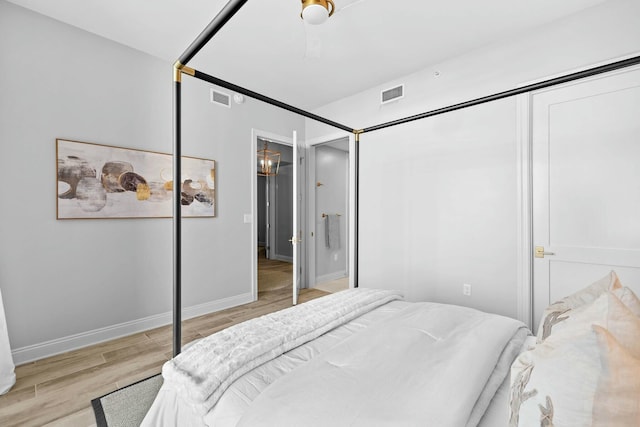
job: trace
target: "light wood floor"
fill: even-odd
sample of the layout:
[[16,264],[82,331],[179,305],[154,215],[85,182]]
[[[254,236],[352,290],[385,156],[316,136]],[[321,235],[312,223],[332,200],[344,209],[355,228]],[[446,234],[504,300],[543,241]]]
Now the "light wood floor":
[[[90,400],[160,372],[162,364],[172,356],[172,326],[167,326],[19,366],[16,368],[17,382],[10,392],[0,398],[0,426],[64,426],[81,427],[96,426]],[[236,323],[291,306],[292,302],[291,286],[266,291],[259,288],[259,301],[192,319],[183,322],[183,344],[218,331]],[[301,291],[299,302],[304,302],[328,294],[319,290],[311,289]]]

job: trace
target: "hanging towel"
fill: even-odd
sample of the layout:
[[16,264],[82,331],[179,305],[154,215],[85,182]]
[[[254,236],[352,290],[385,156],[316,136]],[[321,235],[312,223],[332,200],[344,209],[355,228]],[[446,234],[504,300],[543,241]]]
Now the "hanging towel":
[[336,214],[331,215],[325,215],[325,227],[326,247],[330,249],[340,249],[340,216]]
[[14,371],[14,363],[12,357],[11,349],[9,343],[8,333],[6,323],[1,290],[0,292],[0,395],[1,395],[9,391],[16,381],[16,377]]

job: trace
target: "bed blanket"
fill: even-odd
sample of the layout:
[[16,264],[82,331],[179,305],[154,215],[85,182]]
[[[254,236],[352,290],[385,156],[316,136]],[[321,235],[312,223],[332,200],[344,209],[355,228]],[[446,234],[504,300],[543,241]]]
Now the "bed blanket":
[[164,381],[178,390],[182,399],[197,414],[204,415],[212,408],[229,385],[238,378],[252,369],[353,319],[377,307],[403,297],[399,292],[358,288],[340,292],[238,324],[200,340],[175,358],[165,363],[162,369]]
[[476,426],[500,384],[508,374],[510,365],[529,332],[525,325],[515,320],[462,307],[430,303],[416,303],[400,311],[384,322],[377,323],[350,337],[274,382],[255,399],[239,421],[238,426],[378,426],[440,426],[455,427]]

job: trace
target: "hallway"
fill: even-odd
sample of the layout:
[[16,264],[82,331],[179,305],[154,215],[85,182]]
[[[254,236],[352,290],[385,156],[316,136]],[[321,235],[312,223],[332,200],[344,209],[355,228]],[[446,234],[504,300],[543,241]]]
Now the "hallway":
[[265,293],[276,291],[282,292],[286,289],[292,293],[293,275],[293,268],[292,263],[267,259],[265,255],[265,247],[258,247],[258,300],[265,296]]

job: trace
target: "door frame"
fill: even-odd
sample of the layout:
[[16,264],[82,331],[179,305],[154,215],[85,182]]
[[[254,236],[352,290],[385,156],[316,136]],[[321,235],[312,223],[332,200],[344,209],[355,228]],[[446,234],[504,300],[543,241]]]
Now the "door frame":
[[251,222],[251,244],[249,245],[251,250],[251,267],[252,271],[251,286],[251,293],[253,302],[258,300],[258,275],[257,252],[256,248],[258,236],[257,228],[258,224],[257,217],[257,182],[258,178],[257,171],[256,156],[258,144],[258,138],[262,138],[272,140],[283,145],[293,146],[293,138],[258,129],[252,128],[251,133],[250,179],[251,185],[251,213],[248,219],[245,214],[245,222]]
[[347,251],[347,269],[350,289],[355,287],[355,259],[356,222],[355,213],[356,201],[355,176],[356,172],[355,161],[355,138],[353,133],[343,132],[334,132],[307,141],[308,155],[308,184],[307,188],[308,200],[307,222],[308,226],[306,238],[314,243],[307,246],[307,282],[310,288],[316,286],[316,272],[315,259],[316,255],[315,244],[316,237],[317,239],[315,209],[316,176],[315,153],[315,147],[341,139],[348,138],[349,149],[348,154],[349,172],[348,170],[348,228]]
[[[517,232],[517,318],[524,323],[531,329],[534,323],[533,314],[533,197],[532,132],[533,125],[531,114],[533,94],[567,86],[594,79],[601,78],[601,74],[537,91],[530,92],[516,96],[517,111],[516,136],[517,180],[517,199],[518,203]],[[564,75],[638,56],[639,52],[590,64],[560,73],[521,83],[517,86],[525,86]]]

